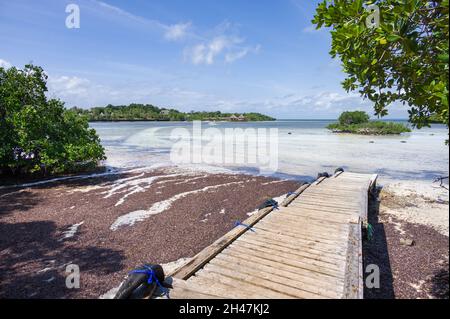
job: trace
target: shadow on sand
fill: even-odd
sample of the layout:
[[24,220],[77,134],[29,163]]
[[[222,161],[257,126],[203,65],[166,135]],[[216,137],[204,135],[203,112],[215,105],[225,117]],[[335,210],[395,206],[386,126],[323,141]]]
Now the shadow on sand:
[[388,247],[384,225],[379,222],[379,210],[380,202],[378,198],[381,188],[378,188],[369,201],[369,222],[373,228],[373,236],[371,241],[365,239],[363,242],[363,259],[364,269],[369,265],[377,265],[380,270],[380,289],[370,289],[364,284],[364,299],[391,299],[395,298],[393,286],[393,279],[391,265],[388,251]]
[[[79,291],[66,288],[66,265],[75,264],[79,266],[81,275],[86,274],[102,275],[114,273],[123,269],[124,256],[122,252],[98,247],[77,247],[69,242],[60,240],[55,223],[50,221],[38,221],[34,222],[14,223],[0,223],[0,298],[70,298],[75,296]],[[83,279],[80,284],[83,290]]]

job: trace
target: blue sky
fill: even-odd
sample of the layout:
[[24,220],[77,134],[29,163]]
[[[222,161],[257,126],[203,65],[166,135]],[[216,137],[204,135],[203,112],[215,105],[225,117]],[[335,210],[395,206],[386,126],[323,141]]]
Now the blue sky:
[[[68,107],[76,105],[81,107],[102,106],[109,104],[147,103],[186,111],[195,110],[217,110],[235,112],[260,112],[280,118],[335,118],[343,110],[362,109],[372,113],[371,104],[361,99],[357,93],[347,94],[341,87],[340,83],[344,77],[339,63],[329,57],[330,37],[326,30],[316,31],[311,24],[316,2],[311,0],[141,0],[128,1],[108,0],[101,1],[93,0],[68,1],[58,0],[22,1],[0,0],[0,65],[21,67],[29,62],[42,66],[49,75],[49,96],[62,98]],[[66,28],[66,6],[72,3],[80,7],[80,29]],[[398,106],[391,109],[391,118],[406,118],[406,112]]]

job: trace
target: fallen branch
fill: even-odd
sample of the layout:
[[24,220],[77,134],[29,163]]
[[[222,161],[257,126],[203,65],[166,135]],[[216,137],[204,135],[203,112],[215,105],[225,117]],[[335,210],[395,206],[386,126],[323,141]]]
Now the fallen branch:
[[445,176],[447,177],[440,177],[436,179],[435,179],[433,183],[441,182],[440,183],[440,185],[439,186],[447,190],[449,190],[444,184],[444,180],[449,179],[449,176]]

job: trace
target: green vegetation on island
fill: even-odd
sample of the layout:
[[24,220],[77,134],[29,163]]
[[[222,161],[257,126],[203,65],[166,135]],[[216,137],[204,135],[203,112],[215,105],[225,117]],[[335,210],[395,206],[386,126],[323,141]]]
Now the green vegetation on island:
[[64,103],[57,99],[47,99],[47,76],[41,67],[30,65],[26,65],[23,70],[12,67],[8,69],[0,67],[0,174],[30,174],[34,173],[53,174],[72,172],[96,167],[99,161],[105,159],[104,150],[95,131],[89,128],[86,118],[79,115],[75,112],[64,108]]
[[436,114],[434,119],[448,126],[449,122],[449,1],[386,0],[370,1],[333,1],[323,0],[317,7],[313,22],[318,28],[325,27],[330,28],[332,40],[330,55],[334,58],[339,58],[347,77],[342,84],[347,91],[359,91],[363,97],[373,102],[376,115],[381,116],[387,115],[387,108],[396,101],[408,106],[410,123],[419,128],[429,125],[431,117]]
[[223,113],[219,111],[215,112],[196,112],[192,111],[188,113],[181,112],[177,110],[173,109],[160,108],[152,105],[144,104],[131,104],[126,106],[125,105],[117,106],[109,105],[105,107],[95,107],[90,109],[72,108],[72,110],[78,114],[86,116],[88,120],[92,122],[99,121],[192,121],[196,120],[205,121],[233,121],[237,122],[250,121],[272,121],[276,119],[259,113],[245,113],[241,114],[237,113]]
[[348,133],[364,135],[391,135],[404,133],[412,131],[408,127],[401,123],[388,122],[380,121],[370,121],[370,117],[366,112],[360,111],[356,111],[352,112],[345,112],[341,114],[339,118],[337,123],[330,124],[327,128],[332,131],[336,133]]

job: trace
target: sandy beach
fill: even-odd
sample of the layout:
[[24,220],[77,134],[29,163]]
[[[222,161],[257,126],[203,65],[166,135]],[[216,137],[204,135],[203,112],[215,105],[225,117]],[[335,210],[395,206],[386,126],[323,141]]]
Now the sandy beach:
[[[448,184],[443,187],[432,181],[438,177],[448,175],[448,149],[443,142],[446,132],[440,126],[399,137],[379,137],[331,135],[323,129],[323,122],[282,121],[275,123],[239,124],[243,127],[279,127],[279,169],[275,174],[263,176],[252,167],[230,167],[203,165],[170,166],[169,154],[171,145],[170,132],[175,127],[189,127],[190,124],[168,123],[95,123],[106,149],[108,171],[84,176],[57,177],[49,181],[23,182],[20,187],[0,186],[0,298],[110,298],[130,270],[145,263],[159,263],[169,270],[182,264],[234,227],[236,221],[243,221],[268,198],[281,198],[306,181],[311,182],[319,171],[332,173],[337,166],[356,173],[379,173],[379,195],[371,203],[370,221],[374,229],[374,239],[364,245],[365,263],[380,265],[382,288],[365,291],[365,298],[448,298],[449,205]],[[81,273],[81,289],[65,289],[65,269],[68,264],[79,264]],[[230,124],[220,122],[215,128],[226,129]],[[413,241],[413,245],[405,245],[403,241]]]
[[[192,257],[234,227],[236,221],[243,221],[268,198],[275,198],[296,190],[301,182],[238,174],[209,173],[171,168],[149,169],[133,169],[123,173],[89,178],[62,180],[35,184],[31,183],[23,187],[0,189],[0,298],[97,298],[120,284],[129,271],[145,263],[172,263],[184,258]],[[68,264],[79,264],[81,275],[81,289],[65,289],[65,271]]]
[[379,188],[378,198],[371,200],[369,220],[374,229],[373,240],[365,242],[363,254],[365,265],[374,264],[380,266],[381,278],[381,289],[365,289],[365,297],[370,299],[389,298],[412,299],[424,299],[449,298],[449,199],[448,184],[441,186],[437,183],[418,181],[414,182],[401,182],[389,183]]

